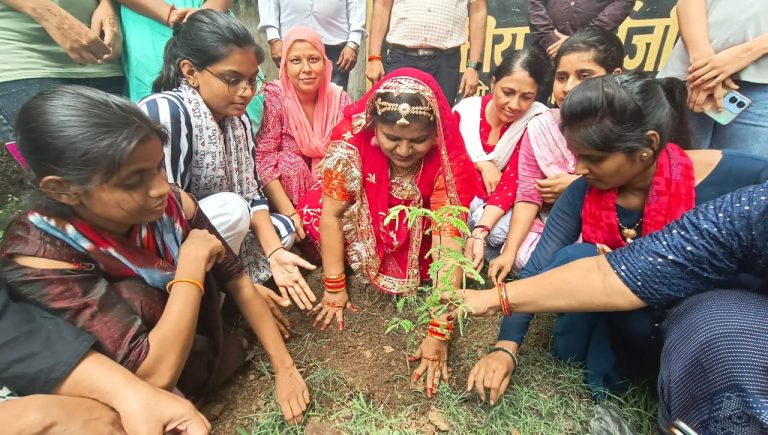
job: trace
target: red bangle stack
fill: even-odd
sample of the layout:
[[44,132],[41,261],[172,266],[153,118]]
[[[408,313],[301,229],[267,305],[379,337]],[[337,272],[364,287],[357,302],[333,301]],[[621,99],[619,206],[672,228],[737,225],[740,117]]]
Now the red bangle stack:
[[506,289],[505,283],[500,281],[497,286],[500,302],[501,309],[504,316],[511,316],[511,310]]
[[433,319],[429,323],[427,334],[432,337],[442,341],[449,341],[451,338],[453,330],[453,324],[446,322],[444,322]]
[[371,55],[366,59],[370,62],[371,61],[381,61],[382,59],[382,57],[378,55]]
[[346,290],[346,280],[345,273],[333,276],[323,276],[323,282],[324,290],[329,293],[338,293],[342,291]]

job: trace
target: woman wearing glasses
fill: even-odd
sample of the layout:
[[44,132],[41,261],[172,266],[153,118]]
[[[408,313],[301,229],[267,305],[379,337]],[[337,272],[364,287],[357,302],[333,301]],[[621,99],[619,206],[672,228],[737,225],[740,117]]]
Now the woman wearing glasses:
[[173,35],[165,48],[163,69],[152,87],[159,92],[142,100],[139,105],[150,118],[161,123],[167,131],[165,158],[169,180],[200,200],[200,207],[233,250],[239,252],[246,272],[255,283],[262,283],[272,275],[281,292],[281,298],[261,286],[256,286],[283,306],[289,305],[289,294],[300,307],[309,307],[315,299],[298,267],[315,268],[310,264],[288,251],[295,238],[295,225],[289,217],[270,212],[255,167],[255,146],[248,118],[245,114],[246,107],[261,87],[258,82],[259,63],[263,58],[263,52],[245,26],[233,17],[213,10],[201,10],[175,26]]
[[257,139],[258,146],[256,158],[258,173],[265,187],[265,191],[278,211],[291,216],[296,224],[299,238],[303,238],[304,234],[295,206],[319,178],[313,171],[318,162],[325,156],[332,130],[343,118],[343,109],[350,104],[350,99],[341,87],[331,82],[332,64],[325,54],[325,49],[318,33],[307,27],[293,27],[285,36],[280,67],[280,79],[266,84],[264,118]]

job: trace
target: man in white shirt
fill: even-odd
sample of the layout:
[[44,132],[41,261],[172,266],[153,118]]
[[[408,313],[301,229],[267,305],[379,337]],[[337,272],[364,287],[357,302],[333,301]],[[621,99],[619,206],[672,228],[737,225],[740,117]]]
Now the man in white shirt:
[[[454,102],[458,93],[468,96],[476,92],[479,80],[478,71],[485,41],[487,14],[487,0],[374,0],[369,43],[369,55],[365,74],[374,84],[387,72],[403,67],[414,67],[435,76],[450,104]],[[467,16],[469,16],[469,38],[470,46],[465,71],[459,84],[460,48],[467,40]],[[385,34],[390,47],[386,54],[381,54]]]
[[272,59],[279,65],[282,49],[281,33],[285,33],[293,27],[301,25],[309,27],[317,31],[325,45],[326,55],[334,64],[332,81],[346,89],[350,70],[355,66],[361,41],[365,37],[366,0],[258,0],[260,20],[259,30],[264,30],[268,40]]

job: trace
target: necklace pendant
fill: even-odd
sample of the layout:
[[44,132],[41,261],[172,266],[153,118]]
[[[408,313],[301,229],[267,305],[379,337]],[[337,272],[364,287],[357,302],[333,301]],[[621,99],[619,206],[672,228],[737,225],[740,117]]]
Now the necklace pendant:
[[628,240],[627,241],[628,243],[637,237],[637,235],[638,235],[636,230],[632,228],[623,228],[621,232],[623,237]]

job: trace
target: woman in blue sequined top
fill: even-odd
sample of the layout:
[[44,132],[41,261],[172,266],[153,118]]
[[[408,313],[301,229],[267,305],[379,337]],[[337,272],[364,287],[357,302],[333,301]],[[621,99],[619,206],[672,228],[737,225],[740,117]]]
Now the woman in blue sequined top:
[[[662,230],[641,238],[631,245],[604,255],[581,259],[528,278],[505,284],[513,312],[602,312],[635,310],[645,307],[676,306],[669,311],[663,324],[664,340],[658,384],[660,403],[658,419],[660,428],[668,427],[673,420],[680,419],[699,433],[768,434],[768,291],[766,285],[768,266],[768,183],[744,188],[693,209]],[[499,311],[498,292],[465,290],[464,302],[474,309],[474,315],[492,315]],[[734,289],[733,285],[744,273],[755,277],[754,287]],[[497,399],[499,392],[496,388],[491,395],[492,401]],[[579,286],[574,286],[574,277],[578,277]]]

